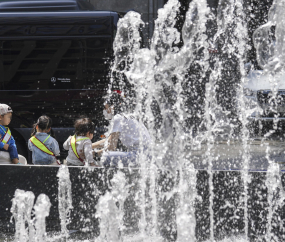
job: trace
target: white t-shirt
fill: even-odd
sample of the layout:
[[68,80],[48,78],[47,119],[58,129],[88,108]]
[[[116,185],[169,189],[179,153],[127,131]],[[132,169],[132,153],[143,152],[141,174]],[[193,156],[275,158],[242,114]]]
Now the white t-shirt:
[[111,127],[111,131],[110,133],[118,132],[120,133],[119,138],[121,140],[122,144],[128,148],[137,147],[140,145],[148,146],[151,142],[151,138],[148,131],[144,125],[144,124],[135,119],[135,117],[130,114],[116,114],[114,117],[113,123],[113,127]]

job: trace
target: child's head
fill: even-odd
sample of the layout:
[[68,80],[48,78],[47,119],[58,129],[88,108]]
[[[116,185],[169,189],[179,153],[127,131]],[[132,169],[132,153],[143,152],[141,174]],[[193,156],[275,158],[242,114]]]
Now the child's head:
[[10,121],[11,123],[12,116],[12,112],[13,112],[10,106],[9,106],[5,104],[0,104],[0,124],[3,125],[9,125]]
[[32,135],[33,136],[37,133],[35,132],[40,132],[47,133],[51,132],[51,136],[53,136],[54,138],[54,136],[53,132],[51,128],[52,124],[52,121],[50,117],[46,116],[42,116],[36,121],[38,122],[34,124]]
[[75,135],[80,136],[85,136],[90,138],[91,140],[93,137],[93,135],[95,130],[95,126],[91,119],[89,118],[81,118],[76,120],[74,125],[75,131]]

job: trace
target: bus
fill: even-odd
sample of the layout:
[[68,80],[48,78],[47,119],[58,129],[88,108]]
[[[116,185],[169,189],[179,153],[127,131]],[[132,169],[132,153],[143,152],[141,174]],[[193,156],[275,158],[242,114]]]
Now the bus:
[[109,67],[113,57],[112,46],[116,31],[119,14],[111,11],[96,11],[91,4],[83,0],[27,0],[0,1],[0,103],[8,104],[13,110],[13,117],[9,126],[16,141],[19,154],[24,155],[31,164],[31,154],[26,146],[30,136],[32,126],[41,115],[47,115],[52,118],[54,131],[61,150],[61,160],[65,158],[67,154],[62,145],[69,135],[73,134],[73,124],[75,119],[81,116],[90,117],[96,124],[98,135],[94,135],[96,140],[102,132],[105,122],[102,113],[102,96],[106,94],[108,83]]

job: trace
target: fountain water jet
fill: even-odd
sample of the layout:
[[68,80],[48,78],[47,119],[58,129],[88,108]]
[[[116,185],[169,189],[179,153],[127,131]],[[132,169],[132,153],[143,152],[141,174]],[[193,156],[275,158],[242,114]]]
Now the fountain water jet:
[[124,239],[125,233],[123,217],[124,217],[124,203],[128,195],[129,186],[127,186],[124,173],[118,171],[110,182],[112,186],[111,191],[100,197],[97,205],[96,206],[96,217],[100,219],[100,236],[95,241],[107,241],[114,242],[119,241]]
[[[34,203],[34,201],[35,197],[33,193],[28,191],[28,192],[22,191],[24,190],[17,189],[15,192],[14,198],[12,200],[12,205],[11,210],[10,210],[13,215],[12,214],[11,221],[13,217],[15,221],[15,241],[25,242],[28,241],[34,241],[34,230],[33,223],[31,218],[31,214]],[[28,224],[28,228],[26,228],[26,223]]]
[[[34,203],[35,196],[34,196],[33,192],[28,191],[26,192],[22,190],[18,189],[15,192],[14,198],[12,200],[12,204],[11,211],[12,215],[11,219],[14,218],[15,222],[15,241],[24,242],[46,242],[46,221],[45,223],[46,218],[49,214],[51,204],[49,198],[44,194],[39,195],[35,204]],[[32,213],[35,216],[32,219]]]
[[61,223],[61,235],[64,237],[68,237],[69,235],[67,228],[67,224],[68,225],[70,221],[69,220],[70,213],[73,208],[72,203],[71,188],[71,184],[69,171],[67,166],[63,165],[59,168],[57,175],[58,179],[59,177],[58,186],[58,205],[59,215]]
[[[257,60],[259,64],[263,69],[262,75],[268,78],[269,83],[270,81],[271,96],[269,100],[269,110],[274,114],[273,125],[272,129],[265,134],[262,142],[265,143],[265,139],[269,137],[277,131],[277,127],[279,120],[278,106],[279,102],[278,91],[279,84],[283,81],[285,60],[284,55],[284,25],[285,17],[284,19],[285,0],[274,0],[269,12],[268,22],[256,29],[253,35],[253,40],[257,55]],[[273,239],[277,239],[273,232],[272,223],[273,216],[276,209],[284,202],[284,190],[281,183],[280,166],[271,159],[269,153],[270,149],[267,143],[266,146],[266,155],[269,165],[266,178],[267,194],[268,205],[269,203],[267,218],[267,223],[265,239],[270,242]]]
[[[170,0],[158,13],[158,18],[155,22],[155,29],[149,49],[142,49],[138,51],[130,57],[134,61],[129,64],[129,69],[122,70],[130,82],[135,86],[136,94],[136,106],[135,113],[147,124],[149,129],[154,140],[160,140],[156,144],[155,150],[159,150],[160,154],[156,159],[151,160],[150,164],[155,163],[161,169],[179,170],[180,176],[180,183],[181,189],[177,188],[172,194],[179,194],[185,185],[184,180],[184,169],[186,169],[184,156],[185,148],[185,141],[191,139],[192,132],[187,132],[188,128],[185,124],[185,118],[187,114],[188,107],[184,105],[186,98],[184,90],[185,86],[185,75],[190,65],[196,60],[194,56],[199,51],[203,53],[203,59],[199,59],[202,67],[202,75],[201,79],[205,78],[205,74],[209,69],[209,47],[208,38],[206,34],[206,25],[210,12],[205,1],[192,1],[187,13],[182,35],[184,42],[184,46],[180,49],[172,46],[180,42],[180,35],[175,27],[175,20],[179,5],[178,1]],[[212,184],[212,161],[211,148],[215,138],[214,134],[220,127],[217,112],[221,113],[225,113],[215,101],[215,87],[221,73],[221,69],[220,62],[217,62],[216,70],[217,75],[213,74],[210,79],[210,83],[207,87],[206,102],[205,120],[208,125],[207,128],[208,132],[204,133],[204,139],[209,140],[208,147],[208,152],[205,158],[209,160],[209,168],[210,180],[209,178],[210,191],[213,189]],[[157,103],[161,116],[161,124],[159,128],[155,124],[155,117],[153,113],[153,102]],[[231,24],[223,22],[218,30],[217,36],[225,37],[223,30],[224,30]],[[150,166],[142,158],[141,167],[144,172]],[[214,239],[213,217],[213,213],[211,213],[211,238]],[[142,174],[142,188],[145,189],[146,174]],[[115,56],[115,64],[120,57]],[[210,205],[210,211],[214,211],[212,209],[213,202]],[[229,53],[233,54],[231,48],[228,48]],[[214,114],[214,126],[212,126],[213,114]],[[230,8],[234,8],[233,4],[229,4]],[[114,46],[119,46],[115,41]],[[213,193],[210,194],[213,200]],[[158,196],[165,196],[163,193]],[[220,21],[224,20],[221,16]],[[221,4],[221,8],[225,5]],[[213,106],[215,102],[217,106]]]
[[[246,44],[247,34],[242,1],[221,1],[218,10],[218,30],[213,38],[207,35],[207,21],[213,17],[205,1],[194,0],[190,3],[182,33],[184,44],[181,48],[175,47],[180,40],[180,35],[175,27],[175,23],[179,7],[179,1],[171,0],[159,11],[154,34],[149,48],[140,48],[139,28],[143,24],[138,13],[130,12],[118,23],[118,33],[114,44],[115,60],[112,69],[110,92],[113,84],[118,81],[120,88],[125,89],[125,79],[134,86],[136,107],[134,111],[137,117],[147,124],[154,142],[150,158],[142,151],[139,160],[140,166],[138,180],[135,185],[129,186],[123,173],[119,170],[114,176],[110,189],[98,200],[96,217],[100,219],[100,236],[96,240],[122,241],[137,240],[145,241],[153,239],[153,241],[173,240],[180,241],[195,241],[195,205],[199,199],[197,188],[197,175],[200,171],[195,170],[191,160],[194,148],[198,150],[206,146],[203,162],[208,164],[207,176],[204,186],[208,186],[209,198],[208,196],[209,226],[204,228],[205,237],[213,241],[223,233],[217,234],[217,224],[223,221],[215,221],[218,205],[223,209],[229,208],[233,210],[233,215],[229,220],[236,222],[242,213],[242,224],[235,233],[242,234],[241,238],[230,240],[237,241],[247,241],[250,237],[249,232],[251,225],[248,220],[250,213],[248,206],[251,179],[248,171],[250,158],[247,105],[244,99],[243,88],[245,77],[244,60],[247,48]],[[227,145],[234,139],[241,143],[242,169],[240,180],[233,178],[234,182],[241,181],[244,190],[234,198],[238,201],[226,200],[216,205],[217,196],[215,184],[216,172],[213,167],[213,162],[219,158],[214,151],[219,140],[226,141]],[[195,110],[193,101],[198,95],[191,89],[192,85],[199,85],[205,81],[205,96],[196,109],[204,109],[199,113],[201,121],[198,128],[185,120],[190,119]],[[129,200],[128,192],[133,186],[137,188],[131,192],[134,206],[139,213],[133,231],[127,231],[127,226],[120,224],[130,208],[122,209]],[[268,172],[267,187],[274,186],[269,192],[268,203],[281,185],[278,178],[278,169],[272,165]],[[71,207],[71,201],[62,211],[63,230],[66,235],[67,215]],[[190,82],[187,70],[193,66],[199,66],[198,77]],[[277,206],[271,206],[266,220],[271,221]],[[226,84],[233,88],[233,93],[221,95]],[[271,224],[268,222],[266,239],[273,237]],[[218,49],[217,55],[210,54],[208,49],[213,47]],[[70,186],[61,186],[64,193],[70,194]],[[278,187],[273,185],[277,178]],[[132,101],[130,94],[126,101]],[[135,172],[130,166],[129,173]],[[276,202],[281,205],[282,198]],[[231,182],[225,181],[226,187]],[[236,76],[228,75],[234,72]],[[194,96],[189,98],[188,93]],[[193,148],[189,152],[188,147]]]
[[50,209],[51,205],[49,198],[44,194],[40,194],[38,197],[36,202],[34,206],[34,215],[35,233],[35,240],[31,240],[33,241],[38,242],[45,242],[47,241],[46,228],[46,218],[49,214]]

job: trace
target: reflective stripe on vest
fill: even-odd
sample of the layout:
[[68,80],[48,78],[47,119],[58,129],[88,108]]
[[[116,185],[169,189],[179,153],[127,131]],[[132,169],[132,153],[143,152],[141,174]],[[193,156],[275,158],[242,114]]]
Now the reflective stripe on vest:
[[4,130],[0,125],[1,128],[5,133],[4,137],[1,139],[1,143],[2,142],[5,144],[9,141],[12,135],[11,136],[11,132],[9,128],[7,126],[7,130]]
[[[37,137],[34,136],[30,138],[30,140],[37,148],[45,153],[50,155],[55,156],[53,152],[48,149],[44,144],[44,143],[40,141]],[[45,140],[44,142],[50,137],[48,136]]]
[[77,141],[85,140],[86,139],[90,139],[86,137],[86,138],[77,139],[77,140],[76,139],[76,136],[75,135],[71,137],[70,144],[73,151],[77,158],[84,164],[85,164],[84,160],[81,158],[79,156],[77,152],[76,145],[76,141]]

